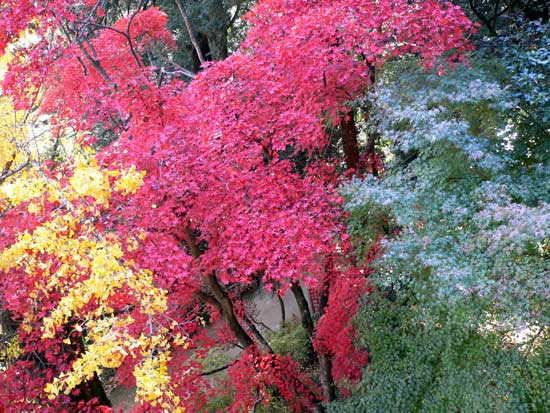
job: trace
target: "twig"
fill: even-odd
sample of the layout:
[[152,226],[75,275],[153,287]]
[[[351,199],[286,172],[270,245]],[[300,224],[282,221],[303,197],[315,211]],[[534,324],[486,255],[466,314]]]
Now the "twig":
[[234,365],[238,360],[235,360],[225,365],[218,368],[207,371],[200,374],[200,376],[206,376],[214,374],[225,370]]
[[160,70],[162,74],[171,75],[181,74],[192,79],[196,78],[195,77],[195,74],[187,69],[181,68],[174,71],[167,71],[163,66]]
[[132,43],[132,39],[130,33],[130,27],[133,20],[142,7],[143,5],[144,0],[140,0],[137,7],[136,6],[136,10],[130,17],[127,24],[125,36],[127,40],[132,54],[139,67],[142,67],[140,60],[137,55]]
[[20,165],[16,168],[12,170],[6,172],[1,175],[0,176],[0,184],[10,177],[16,174],[22,170],[30,165],[30,161],[26,161],[26,162]]

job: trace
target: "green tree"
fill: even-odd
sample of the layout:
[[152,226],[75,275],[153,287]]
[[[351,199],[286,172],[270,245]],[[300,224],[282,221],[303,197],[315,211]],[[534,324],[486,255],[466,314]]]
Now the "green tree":
[[[496,63],[474,55],[472,66],[460,68],[444,78],[417,70],[413,63],[397,62],[380,80],[377,90],[367,100],[371,117],[366,129],[377,130],[381,137],[380,145],[386,157],[386,172],[381,178],[358,179],[342,188],[350,215],[349,224],[358,252],[364,251],[381,230],[386,234],[382,244],[384,253],[375,263],[377,284],[381,292],[370,296],[356,320],[361,336],[359,342],[369,350],[371,364],[364,371],[363,381],[350,400],[332,406],[332,412],[348,412],[547,411],[550,407],[546,398],[550,373],[547,355],[549,311],[548,307],[550,210],[550,166],[542,145],[523,147],[519,132],[528,133],[516,111],[524,102],[516,93],[521,84],[501,84],[498,77],[490,73]],[[531,128],[531,140],[539,138]]]

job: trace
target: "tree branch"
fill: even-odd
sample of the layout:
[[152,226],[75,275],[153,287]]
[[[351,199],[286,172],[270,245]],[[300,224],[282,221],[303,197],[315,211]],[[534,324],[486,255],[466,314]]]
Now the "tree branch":
[[200,376],[206,376],[214,374],[225,370],[234,365],[237,361],[238,360],[235,360],[225,365],[218,368],[207,371],[200,374]]
[[469,0],[469,3],[470,7],[474,14],[478,17],[480,21],[484,23],[487,28],[488,28],[491,35],[494,36],[497,34],[489,19],[480,12],[476,7],[474,3],[474,0]]
[[202,51],[195,35],[193,31],[187,14],[181,1],[182,0],[175,0],[179,10],[182,17],[187,31],[191,41],[194,47],[201,65],[205,64],[206,61],[202,53]]
[[0,184],[10,177],[16,174],[22,170],[30,165],[30,161],[27,161],[16,168],[12,170],[8,171],[5,172],[0,175]]
[[132,14],[128,20],[128,23],[126,29],[125,36],[127,40],[132,54],[139,67],[143,67],[138,56],[134,48],[132,43],[132,39],[130,33],[130,27],[133,20],[143,5],[144,0],[140,0],[137,7],[136,8],[135,12],[133,13]]
[[360,164],[359,151],[357,137],[357,130],[354,118],[354,111],[351,109],[349,113],[341,118],[341,125],[343,145],[346,162],[348,169],[353,169],[357,172],[359,172]]
[[302,324],[307,333],[310,338],[313,337],[314,329],[314,325],[310,310],[309,305],[306,298],[302,288],[298,283],[294,282],[291,286],[291,290],[294,296],[300,312]]

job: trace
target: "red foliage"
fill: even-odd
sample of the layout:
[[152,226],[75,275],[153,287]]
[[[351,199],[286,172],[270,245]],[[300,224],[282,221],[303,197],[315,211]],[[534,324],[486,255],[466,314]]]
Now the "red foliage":
[[[2,86],[23,107],[30,105],[29,89],[42,84],[46,89],[41,109],[61,128],[70,127],[86,133],[98,122],[114,130],[120,137],[97,156],[106,168],[133,165],[147,172],[142,189],[130,198],[114,198],[98,224],[98,232],[115,230],[128,235],[144,231],[146,237],[137,250],[127,253],[139,266],[153,270],[157,285],[169,290],[169,312],[164,316],[177,321],[192,339],[192,348],[206,350],[217,341],[209,339],[195,319],[199,313],[221,309],[204,305],[205,277],[214,273],[222,287],[235,292],[259,281],[283,294],[292,283],[301,282],[315,293],[328,295],[328,304],[316,328],[315,350],[332,356],[335,379],[357,380],[367,354],[353,345],[357,334],[351,323],[361,297],[369,292],[368,270],[353,266],[338,192],[340,159],[322,158],[330,139],[324,128],[327,122],[338,124],[347,102],[361,96],[369,86],[370,74],[389,59],[407,54],[419,55],[426,67],[445,68],[444,55],[448,66],[462,60],[470,46],[465,37],[472,25],[458,7],[433,0],[414,2],[403,0],[261,0],[247,16],[251,29],[241,49],[224,61],[210,64],[189,84],[175,78],[157,87],[153,68],[146,67],[140,54],[153,43],[173,48],[173,37],[165,28],[166,16],[155,7],[136,13],[124,37],[129,20],[124,18],[81,47],[48,35],[38,42],[18,51]],[[317,388],[300,371],[299,365],[288,357],[261,353],[253,347],[246,349],[230,371],[236,387],[235,412],[249,410],[258,398],[265,402],[275,390],[297,411],[309,411],[320,396]],[[56,32],[60,24],[84,19],[96,2],[87,1],[85,10],[70,7],[71,1],[9,1],[8,7],[0,6],[0,52],[40,15],[39,33]],[[45,382],[70,365],[68,357],[45,347],[37,332],[27,343],[26,354],[43,351],[50,363],[36,375],[26,361],[18,363],[0,376],[4,390],[0,394],[0,405],[8,406],[10,399],[36,401]],[[181,351],[181,397],[198,411],[204,402],[192,399],[189,388],[204,396],[209,390],[198,365]],[[4,307],[20,315],[27,303],[26,274],[17,271],[2,275],[1,283],[6,292]],[[15,411],[63,411],[76,408],[68,397],[62,396],[49,407],[18,406]],[[34,224],[16,217],[18,224],[0,240],[0,248],[12,242],[16,232]],[[371,153],[364,161],[367,169],[382,171],[381,160]],[[225,342],[235,339],[226,329],[220,329],[216,339]],[[128,378],[134,361],[130,358],[118,373]],[[134,328],[136,336],[147,325],[137,314]],[[41,311],[47,315],[56,302],[42,303]],[[301,166],[294,158],[304,152],[309,161]],[[1,219],[3,225],[20,212],[13,211]],[[224,317],[210,317],[212,324],[224,324]],[[128,297],[118,296],[118,307],[122,307]],[[48,345],[60,346],[61,337]],[[238,293],[229,296],[237,303]],[[235,314],[242,323],[242,311]]]
[[275,394],[288,402],[292,410],[298,413],[311,411],[315,403],[321,400],[321,391],[305,374],[301,373],[299,364],[290,357],[272,354],[261,354],[255,347],[251,347],[241,354],[240,360],[229,369],[229,376],[236,392],[235,397],[235,402],[228,411],[232,413],[239,413],[245,411],[251,411],[256,404],[263,404],[267,405]]

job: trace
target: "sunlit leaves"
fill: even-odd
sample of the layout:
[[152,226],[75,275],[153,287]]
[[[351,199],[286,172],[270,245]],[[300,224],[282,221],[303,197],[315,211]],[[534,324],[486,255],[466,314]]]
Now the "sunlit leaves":
[[[331,137],[324,127],[337,124],[348,111],[349,102],[363,95],[370,85],[371,75],[390,59],[417,53],[426,65],[453,65],[470,47],[466,36],[472,25],[458,8],[445,3],[396,1],[260,1],[248,17],[252,29],[242,48],[223,62],[210,63],[191,83],[159,77],[159,68],[146,67],[144,56],[155,45],[173,46],[173,36],[165,28],[167,16],[154,7],[144,8],[104,29],[92,2],[72,7],[59,0],[43,11],[44,1],[33,2],[17,16],[1,8],[2,18],[18,20],[0,40],[0,45],[18,40],[20,31],[41,14],[37,44],[18,51],[18,58],[2,84],[20,101],[29,105],[27,92],[36,85],[45,86],[44,99],[38,104],[58,135],[75,130],[84,142],[91,142],[90,130],[100,127],[112,133],[114,140],[97,154],[77,146],[70,155],[50,163],[38,158],[20,180],[11,182],[0,191],[7,208],[33,220],[31,225],[12,231],[2,250],[0,269],[12,279],[5,293],[36,347],[55,342],[59,353],[44,350],[51,366],[45,374],[52,403],[64,399],[104,367],[115,368],[137,385],[137,397],[146,410],[174,412],[184,406],[201,411],[201,396],[210,386],[200,374],[200,358],[216,342],[246,344],[260,340],[246,328],[239,337],[237,328],[250,322],[241,296],[246,289],[260,284],[283,295],[292,284],[309,288],[312,293],[332,296],[320,324],[317,354],[352,359],[333,371],[341,380],[356,379],[367,355],[354,347],[355,330],[350,322],[361,295],[368,293],[367,269],[356,268],[345,231],[342,199],[337,191],[342,164],[337,147],[330,156]],[[320,399],[311,380],[293,360],[248,348],[233,375],[242,378],[233,409],[254,407],[253,386],[258,386],[263,402],[268,403],[270,388],[275,388],[295,411],[310,411]],[[342,330],[335,341],[329,338],[333,329]],[[53,34],[62,32],[68,38],[63,40]],[[184,351],[193,346],[194,356]]]

